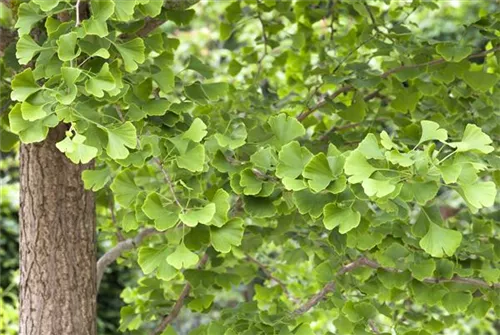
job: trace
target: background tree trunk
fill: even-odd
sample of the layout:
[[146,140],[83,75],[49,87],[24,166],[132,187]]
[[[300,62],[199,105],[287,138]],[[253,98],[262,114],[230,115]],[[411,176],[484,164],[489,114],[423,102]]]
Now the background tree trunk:
[[51,129],[46,140],[40,143],[21,146],[20,162],[21,180],[20,237],[20,267],[21,271],[20,292],[20,335],[96,335],[96,279],[95,214],[94,196],[92,192],[85,191],[81,179],[81,172],[91,166],[73,164],[55,147],[55,143],[63,139],[67,125],[59,124],[56,128]]

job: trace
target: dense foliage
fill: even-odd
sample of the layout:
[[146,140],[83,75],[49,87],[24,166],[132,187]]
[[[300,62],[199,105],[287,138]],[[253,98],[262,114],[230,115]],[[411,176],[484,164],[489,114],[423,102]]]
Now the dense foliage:
[[494,320],[500,317],[500,249],[497,190],[500,179],[500,161],[496,147],[499,137],[499,22],[494,3],[462,3],[465,15],[458,17],[455,9],[425,1],[298,1],[252,0],[192,5],[192,1],[134,0],[95,0],[91,1],[31,0],[10,9],[19,37],[16,44],[6,49],[2,62],[4,87],[10,84],[12,91],[2,93],[2,104],[12,100],[2,121],[2,149],[11,148],[19,138],[25,144],[44,140],[50,128],[62,122],[69,124],[66,138],[56,146],[75,164],[96,160],[96,168],[82,174],[86,187],[98,193],[100,239],[111,244],[143,233],[141,246],[122,255],[121,264],[140,267],[145,276],[123,291],[120,330],[132,334],[228,334],[418,334],[435,334],[453,330],[463,333],[495,333]]

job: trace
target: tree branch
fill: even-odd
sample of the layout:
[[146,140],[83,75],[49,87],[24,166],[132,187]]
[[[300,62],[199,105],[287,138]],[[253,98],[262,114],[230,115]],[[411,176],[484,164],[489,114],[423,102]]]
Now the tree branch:
[[384,36],[390,40],[394,43],[394,40],[389,36],[380,30],[380,29],[377,24],[374,16],[369,5],[368,5],[365,1],[364,6],[368,13],[372,22],[372,25],[375,30],[380,34]]
[[163,174],[166,182],[177,206],[180,208],[181,212],[184,212],[184,208],[177,197],[169,174],[168,173],[165,169],[162,163],[158,158],[154,158],[154,160],[159,167]]
[[[348,84],[340,88],[312,107],[310,107],[305,111],[304,111],[297,116],[297,121],[302,121],[315,111],[325,105],[327,99],[332,100],[341,94],[350,91],[354,89],[353,85]],[[411,69],[442,64],[446,62],[445,58],[440,58],[427,62],[418,64],[404,65],[391,69],[381,74],[380,76],[383,80],[387,78],[393,74],[400,72],[407,69]],[[468,60],[483,57],[489,54],[500,50],[500,46],[471,55],[467,57]],[[375,93],[370,93],[367,97],[374,94]]]
[[126,240],[120,242],[115,246],[100,257],[97,263],[97,289],[99,289],[100,283],[102,279],[105,269],[126,251],[134,248],[140,244],[144,238],[153,234],[162,233],[153,228],[148,228],[138,233],[134,238],[130,238]]
[[77,28],[80,24],[80,1],[82,0],[77,0],[75,7],[76,13],[76,18],[75,25]]
[[272,273],[267,267],[267,266],[260,262],[258,260],[247,254],[246,257],[249,261],[257,265],[265,274],[269,279],[274,281],[279,284],[285,294],[288,296],[289,294],[288,290],[285,283],[279,279],[275,277]]
[[[360,122],[347,124],[339,126],[333,126],[320,137],[320,141],[327,141],[329,137],[330,134],[337,131],[345,130],[358,127],[362,125],[367,122],[365,120],[364,122]],[[383,121],[387,119],[385,118],[376,118],[376,119],[372,121]]]
[[[444,278],[436,278],[432,277],[423,279],[423,282],[430,283],[454,283],[465,284],[485,288],[496,289],[500,289],[500,283],[489,284],[481,279],[461,277],[461,276],[456,275],[450,279]],[[337,271],[336,276],[340,276],[353,271],[358,268],[363,267],[368,267],[374,269],[381,269],[385,271],[395,273],[402,272],[402,270],[382,266],[378,263],[365,257],[361,257],[356,260],[342,267]],[[321,290],[293,312],[296,315],[300,315],[305,313],[320,302],[329,293],[335,291],[335,284],[332,280],[324,286]]]
[[17,38],[18,37],[17,32],[4,27],[0,27],[0,56],[3,56],[5,51],[10,44],[14,42]]
[[[298,121],[302,121],[308,116],[317,110],[327,104],[327,100],[325,99],[320,102],[316,104],[316,105],[301,113],[297,118]],[[338,89],[333,93],[330,95],[326,97],[331,100],[333,100],[334,99],[341,94],[349,91],[353,89],[354,88],[352,85],[348,84]]]
[[316,294],[311,298],[303,305],[295,310],[294,313],[296,315],[301,315],[305,313],[320,302],[327,294],[334,291],[335,289],[335,285],[333,282],[329,282]]
[[[186,283],[182,291],[174,305],[170,313],[164,317],[159,325],[155,329],[151,334],[154,335],[158,335],[162,333],[166,328],[170,324],[175,320],[183,306],[185,298],[188,296],[191,290],[191,285],[188,283]],[[198,263],[197,268],[200,269],[204,267],[208,260],[208,255],[206,252]]]

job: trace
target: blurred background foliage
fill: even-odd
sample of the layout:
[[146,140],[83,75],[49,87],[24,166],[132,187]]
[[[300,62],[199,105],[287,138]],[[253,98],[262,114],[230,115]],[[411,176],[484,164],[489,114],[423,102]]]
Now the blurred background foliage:
[[[163,29],[180,40],[181,44],[177,53],[177,71],[181,71],[186,60],[193,54],[197,56],[217,71],[217,76],[248,90],[248,97],[252,99],[252,94],[261,94],[268,98],[269,104],[279,103],[278,96],[284,96],[298,87],[280,84],[280,76],[274,76],[276,64],[264,57],[260,63],[254,60],[262,51],[262,31],[261,22],[250,9],[242,5],[241,14],[244,18],[229,29],[220,24],[222,16],[238,2],[203,0],[194,7],[196,12],[189,24],[181,24],[171,21],[164,24]],[[5,132],[0,133],[0,192],[0,334],[11,335],[17,334],[18,278],[18,217],[19,203],[18,146],[12,148]],[[399,11],[387,11],[379,15],[400,14],[392,18],[393,22],[405,21],[410,33],[423,40],[446,41],[462,40],[467,44],[476,46],[478,51],[485,49],[487,39],[475,31],[469,31],[464,27],[487,13],[497,12],[500,8],[500,1],[492,0],[462,1],[458,0],[446,1],[386,1],[389,7],[402,7]],[[137,292],[137,282],[141,277],[141,271],[125,262],[119,262],[109,267],[101,285],[98,300],[98,334],[119,334],[120,311],[128,297],[134,296]],[[115,234],[116,219],[111,195],[101,191],[98,195],[99,255],[109,247],[109,234]],[[500,334],[500,322],[491,323],[475,319],[465,320],[454,334]],[[344,15],[339,24],[346,31],[335,32],[336,42],[350,44],[360,39],[357,35],[363,33],[350,30],[354,24],[348,21],[364,20],[362,16],[355,12]],[[13,57],[2,57],[0,65],[1,76],[0,91],[0,102],[8,98],[11,73],[19,66]],[[179,334],[186,334],[208,317],[185,310],[177,320]],[[0,1],[0,27],[13,27],[12,14]],[[216,303],[227,306],[243,298],[239,296],[216,297]],[[273,25],[281,25],[282,18],[264,17],[268,32],[272,31]],[[308,1],[311,11],[317,6],[331,6],[332,1]],[[4,109],[0,105],[0,129],[2,126]],[[278,29],[281,40],[288,32]],[[412,11],[408,9],[410,3],[417,3]],[[290,41],[288,43],[310,43],[307,41]],[[230,35],[222,42],[221,34]],[[288,99],[303,99],[293,95]],[[364,49],[360,47],[356,52],[363,53]],[[325,27],[330,24],[325,19],[323,23]],[[480,58],[474,61],[480,63],[485,61]],[[493,215],[500,220],[498,214]],[[256,82],[256,78],[263,79]]]

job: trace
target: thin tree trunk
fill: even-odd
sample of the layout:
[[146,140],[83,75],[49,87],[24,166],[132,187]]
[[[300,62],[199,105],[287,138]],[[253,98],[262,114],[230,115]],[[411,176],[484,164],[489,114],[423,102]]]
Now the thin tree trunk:
[[20,242],[20,267],[21,271],[20,292],[20,335],[96,335],[96,279],[95,212],[94,197],[92,192],[85,191],[81,179],[81,172],[90,165],[74,165],[54,145],[65,136],[66,125],[61,124],[49,132],[47,139],[40,143],[21,146],[20,169],[21,175]]

